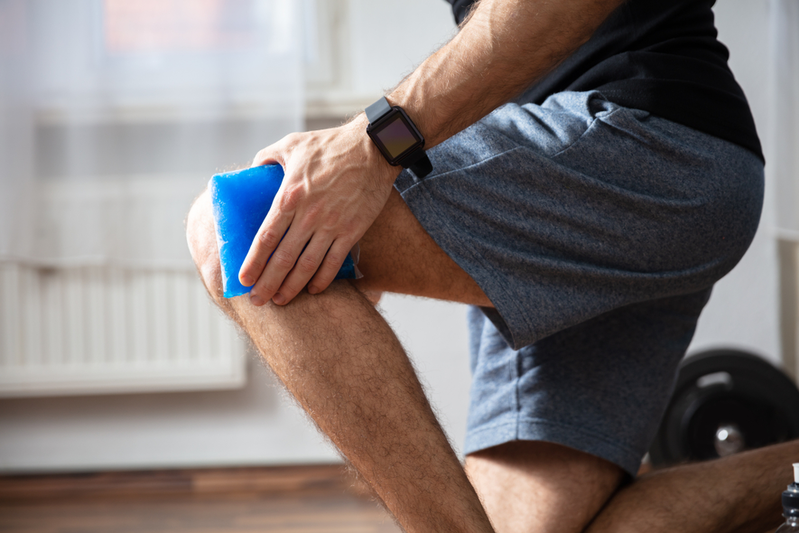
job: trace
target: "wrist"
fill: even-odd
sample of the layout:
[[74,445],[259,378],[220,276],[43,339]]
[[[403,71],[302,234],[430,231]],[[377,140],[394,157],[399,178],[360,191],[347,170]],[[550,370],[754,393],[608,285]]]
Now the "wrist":
[[375,179],[378,183],[383,185],[392,186],[397,177],[403,168],[390,165],[383,156],[380,151],[367,134],[366,129],[369,123],[364,113],[361,113],[352,120],[341,127],[349,129],[349,134],[354,141],[354,147],[357,151],[357,160],[361,162],[365,174]]

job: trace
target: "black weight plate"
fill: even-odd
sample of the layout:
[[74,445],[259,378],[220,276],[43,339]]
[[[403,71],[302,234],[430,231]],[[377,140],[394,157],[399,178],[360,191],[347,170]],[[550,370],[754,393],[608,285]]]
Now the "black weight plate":
[[728,349],[707,351],[690,356],[681,363],[673,393],[650,451],[650,459],[654,466],[666,466],[688,461],[709,459],[718,457],[714,444],[716,430],[723,425],[733,425],[739,428],[748,450],[792,439],[799,438],[799,389],[785,374],[760,357],[744,352]]

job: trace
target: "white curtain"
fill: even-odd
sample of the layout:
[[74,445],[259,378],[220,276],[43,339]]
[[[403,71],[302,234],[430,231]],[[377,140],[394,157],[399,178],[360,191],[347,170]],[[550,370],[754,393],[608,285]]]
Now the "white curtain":
[[777,198],[777,219],[778,235],[785,239],[799,241],[799,0],[771,0],[770,9],[770,107],[769,126],[767,134],[769,149],[766,155],[770,170],[769,175],[774,177],[774,182]]
[[108,265],[143,268],[193,268],[184,239],[183,220],[192,199],[213,173],[248,165],[257,150],[302,127],[303,93],[301,22],[303,3],[289,0],[0,0],[0,260],[50,266]]

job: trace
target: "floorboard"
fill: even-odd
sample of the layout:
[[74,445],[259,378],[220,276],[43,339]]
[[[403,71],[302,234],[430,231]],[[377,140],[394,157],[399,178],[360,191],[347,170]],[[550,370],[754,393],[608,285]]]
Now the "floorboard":
[[120,472],[42,476],[0,476],[0,531],[18,533],[213,533],[251,533],[267,531],[281,533],[386,533],[399,531],[387,513],[367,495],[363,487],[346,474],[344,468],[338,465],[224,469],[171,470],[142,472]]

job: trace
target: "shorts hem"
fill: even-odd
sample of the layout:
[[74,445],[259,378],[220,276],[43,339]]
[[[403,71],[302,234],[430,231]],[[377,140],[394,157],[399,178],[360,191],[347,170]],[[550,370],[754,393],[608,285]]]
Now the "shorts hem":
[[466,455],[495,446],[514,441],[543,441],[561,445],[599,457],[617,465],[633,478],[637,475],[643,456],[626,447],[618,445],[602,435],[567,425],[539,419],[522,419],[518,422],[509,421],[492,424],[468,433],[464,449]]

